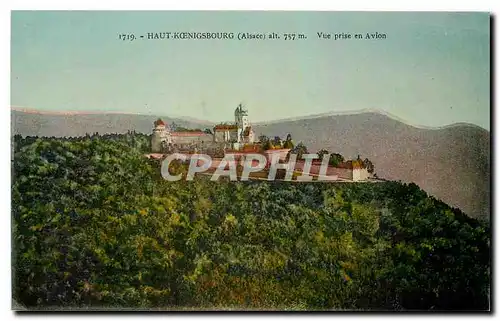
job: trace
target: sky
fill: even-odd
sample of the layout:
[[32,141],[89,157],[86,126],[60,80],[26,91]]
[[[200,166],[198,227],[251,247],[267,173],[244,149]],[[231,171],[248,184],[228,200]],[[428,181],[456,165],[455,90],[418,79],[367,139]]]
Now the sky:
[[[248,108],[250,122],[264,121],[326,113],[342,113],[368,109],[381,110],[416,126],[438,127],[460,122],[472,123],[490,130],[490,16],[486,13],[320,12],[227,12],[69,11],[13,11],[11,18],[11,106],[51,111],[85,111],[124,112],[171,116],[184,116],[217,122],[232,120],[234,110],[240,102]],[[282,37],[278,40],[150,40],[139,38],[133,41],[119,41],[119,34],[145,35],[163,32],[219,32],[276,33]],[[386,35],[386,39],[318,39],[317,32],[362,34],[379,32]],[[285,40],[283,33],[304,34],[308,39]]]

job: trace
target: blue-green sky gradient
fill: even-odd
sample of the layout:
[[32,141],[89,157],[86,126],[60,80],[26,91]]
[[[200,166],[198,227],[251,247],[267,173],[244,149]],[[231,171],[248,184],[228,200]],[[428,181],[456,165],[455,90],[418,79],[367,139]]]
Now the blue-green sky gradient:
[[[362,109],[379,109],[395,115],[412,124],[427,126],[441,126],[459,122],[468,122],[489,129],[490,117],[490,19],[488,13],[391,13],[269,12],[83,12],[12,12],[11,79],[11,105],[44,110],[98,111],[129,112],[164,115],[180,115],[213,121],[230,120],[236,104],[243,102],[249,109],[251,122]],[[137,35],[165,31],[304,33],[309,39],[299,41],[269,40],[263,41],[169,40],[120,42],[117,34],[133,32]],[[378,32],[387,34],[386,40],[318,40],[317,32],[373,33]]]

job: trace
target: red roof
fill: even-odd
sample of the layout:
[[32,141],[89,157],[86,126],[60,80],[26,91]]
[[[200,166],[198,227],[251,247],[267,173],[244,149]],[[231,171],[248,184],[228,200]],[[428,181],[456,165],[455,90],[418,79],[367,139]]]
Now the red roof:
[[163,120],[159,119],[156,121],[155,121],[154,125],[157,126],[165,126],[166,124]]
[[274,153],[287,151],[287,152],[291,150],[289,149],[283,148],[280,148],[276,149],[270,149],[263,152],[266,153]]
[[214,130],[237,130],[237,125],[231,125],[223,124],[219,124],[214,127]]
[[195,137],[202,136],[209,136],[211,135],[201,131],[182,131],[180,132],[171,132],[171,135],[174,136],[197,136]]
[[250,154],[260,154],[264,155],[263,153],[257,150],[255,151],[244,150],[240,150],[226,149],[225,152],[225,154],[233,154],[237,155]]
[[[353,163],[352,160],[351,160],[337,164],[337,166],[328,165],[328,167],[333,167],[338,168],[351,170],[356,169],[361,169],[364,167],[363,166],[357,163]],[[313,159],[312,161],[312,165],[314,165],[318,166],[322,165],[322,160],[317,159]],[[300,159],[295,162],[302,165],[306,162],[302,159]]]

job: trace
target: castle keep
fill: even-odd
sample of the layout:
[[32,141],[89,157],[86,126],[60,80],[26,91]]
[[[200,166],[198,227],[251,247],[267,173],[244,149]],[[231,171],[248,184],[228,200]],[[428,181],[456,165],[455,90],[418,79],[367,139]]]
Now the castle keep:
[[227,147],[238,150],[245,144],[249,144],[253,143],[255,139],[255,135],[249,123],[248,116],[248,111],[240,104],[235,110],[234,115],[235,119],[234,123],[216,125],[213,129],[212,134],[204,131],[172,131],[168,125],[163,120],[159,119],[154,122],[154,126],[151,144],[153,153],[159,153],[177,149],[193,149],[216,148],[218,147],[223,148]]

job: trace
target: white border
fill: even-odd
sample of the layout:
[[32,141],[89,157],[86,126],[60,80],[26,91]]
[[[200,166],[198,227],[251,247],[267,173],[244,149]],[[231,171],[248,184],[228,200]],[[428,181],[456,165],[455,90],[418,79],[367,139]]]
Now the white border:
[[131,1],[110,0],[106,1],[93,0],[85,1],[79,0],[66,2],[58,0],[33,1],[22,0],[14,2],[10,9],[21,10],[50,10],[54,9],[63,10],[74,10],[78,9],[95,10],[298,10],[321,11],[490,11],[495,1],[482,0],[468,1],[459,0],[455,1],[442,1],[424,0],[411,2],[407,1],[389,1],[385,0],[373,1],[345,1],[341,3],[328,1],[312,0],[297,2],[283,0],[279,1],[264,0],[242,1],[222,0],[202,1],[204,0],[160,1],[144,0],[135,2]]
[[[1,13],[0,20],[4,47],[1,53],[4,64],[2,95],[4,103],[1,120],[5,123],[0,127],[2,131],[0,140],[3,157],[0,175],[3,183],[0,195],[0,203],[3,208],[1,212],[2,217],[1,232],[2,239],[1,246],[1,252],[4,257],[1,266],[1,312],[1,320],[12,320],[15,316],[10,310],[11,306],[10,235],[10,161],[6,155],[10,155],[10,59],[10,10],[129,10],[298,10],[321,11],[461,11],[481,11],[498,13],[499,1],[476,0],[472,1],[445,1],[425,0],[409,2],[403,1],[346,1],[334,4],[328,1],[309,0],[300,2],[260,0],[246,1],[221,1],[217,0],[205,1],[177,1],[167,4],[163,1],[144,0],[135,2],[123,0],[104,1],[100,0],[78,0],[74,1],[48,0],[43,1],[29,0],[19,0],[11,3],[3,2],[0,5],[7,7]],[[246,317],[264,319],[278,319],[286,317],[297,317],[297,315],[222,315],[202,315],[209,318],[232,317]],[[314,315],[314,317],[347,319],[352,316],[342,315]],[[105,315],[77,315],[81,318],[96,320],[104,319]],[[415,317],[427,320],[439,316],[431,315],[420,315]],[[171,317],[193,318],[193,315],[168,315]],[[498,279],[498,264],[494,264],[495,268],[495,281]],[[498,217],[494,222],[493,230],[498,231]],[[376,315],[372,318],[385,319],[387,315]],[[495,189],[494,198],[498,201],[499,190]],[[500,186],[498,176],[494,178],[495,185]],[[107,316],[118,320],[122,315]],[[307,319],[313,315],[301,315],[300,318]],[[495,54],[495,60],[498,61],[498,48]],[[30,319],[37,317],[30,315],[23,318]],[[498,92],[498,82],[493,89]],[[500,117],[496,112],[495,123]],[[161,315],[153,314],[153,316],[166,317],[167,315]],[[494,283],[498,294],[498,282]],[[57,316],[51,315],[42,317],[52,318]],[[493,168],[498,168],[496,159]],[[65,319],[69,315],[59,315]],[[494,249],[497,255],[495,242]],[[460,317],[458,314],[451,317]],[[462,315],[467,318],[471,315]],[[145,316],[139,315],[140,319]]]

